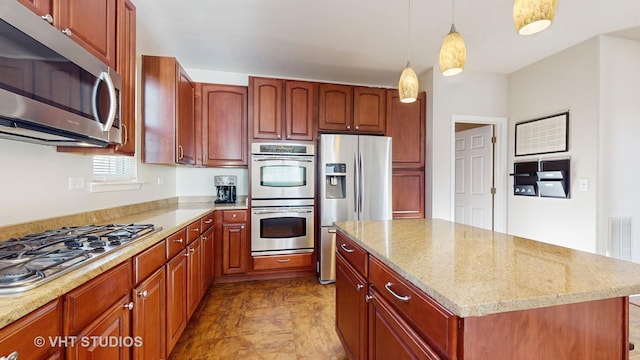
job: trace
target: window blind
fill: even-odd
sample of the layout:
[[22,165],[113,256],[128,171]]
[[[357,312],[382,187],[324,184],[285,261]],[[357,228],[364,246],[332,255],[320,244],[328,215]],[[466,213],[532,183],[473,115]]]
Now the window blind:
[[94,180],[108,181],[123,180],[132,180],[136,179],[136,164],[133,157],[121,156],[111,156],[97,155],[93,157],[93,172]]

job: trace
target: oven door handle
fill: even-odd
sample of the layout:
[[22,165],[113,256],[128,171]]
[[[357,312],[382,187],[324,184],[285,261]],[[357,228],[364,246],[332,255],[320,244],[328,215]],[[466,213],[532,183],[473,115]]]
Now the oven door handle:
[[290,209],[274,210],[268,209],[270,210],[253,210],[253,214],[273,214],[292,213],[310,213],[314,210],[312,209]]
[[252,160],[255,162],[276,161],[288,161],[307,162],[313,162],[313,160],[311,159],[292,157],[268,157],[266,158],[257,158]]

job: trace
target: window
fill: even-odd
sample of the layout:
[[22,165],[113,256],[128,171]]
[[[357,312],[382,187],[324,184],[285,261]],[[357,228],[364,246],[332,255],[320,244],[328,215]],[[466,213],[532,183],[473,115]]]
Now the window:
[[109,156],[97,155],[93,157],[93,180],[90,185],[90,191],[93,192],[136,190],[141,188],[143,182],[137,181],[136,159],[134,157],[122,156]]

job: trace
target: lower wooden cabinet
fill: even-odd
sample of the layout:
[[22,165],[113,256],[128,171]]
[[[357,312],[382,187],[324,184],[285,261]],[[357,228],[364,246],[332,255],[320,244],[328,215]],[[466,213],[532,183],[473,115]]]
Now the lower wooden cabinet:
[[203,292],[202,286],[203,284],[202,257],[201,237],[197,239],[187,246],[187,252],[184,254],[187,259],[187,291],[186,295],[187,307],[187,320],[191,317],[201,300]]
[[369,307],[368,330],[368,359],[392,359],[397,360],[408,359],[418,359],[439,360],[440,358],[402,318],[375,290],[370,290]]
[[134,306],[133,313],[133,335],[134,339],[140,339],[142,346],[135,346],[133,349],[133,359],[166,359],[166,268],[163,266],[132,290],[132,294]]
[[187,289],[187,259],[182,253],[177,255],[167,263],[166,268],[167,273],[166,320],[166,353],[169,355],[185,328],[188,321],[186,297]]
[[367,348],[367,304],[365,296],[367,295],[367,284],[366,279],[344,260],[341,255],[336,254],[336,331],[350,359],[365,359]]
[[[98,359],[102,360],[123,359],[131,359],[131,350],[134,345],[131,335],[131,312],[133,305],[128,294],[109,308],[104,314],[95,320],[77,335],[80,341],[73,346],[67,347],[67,359],[72,360]],[[125,346],[118,346],[121,340]]]
[[273,255],[263,256],[256,256],[252,258],[253,262],[253,271],[270,270],[277,270],[297,268],[309,268],[313,267],[313,253],[301,253],[299,254]]
[[247,270],[248,250],[246,224],[244,223],[226,223],[222,225],[223,229],[222,250],[222,272],[224,275],[237,274],[244,274]]
[[215,248],[214,235],[214,229],[215,228],[211,227],[202,234],[201,237],[202,245],[201,243],[202,251],[202,265],[203,279],[202,277],[203,285],[202,283],[203,296],[212,282],[214,277],[214,264],[215,266],[214,257]]
[[[7,357],[11,354],[16,354],[19,359],[25,358],[36,359],[47,359],[62,358],[62,348],[53,346],[49,339],[54,339],[62,336],[62,303],[60,299],[56,299],[0,330],[0,357]],[[44,346],[39,347],[34,344],[34,339],[40,335],[44,340]]]

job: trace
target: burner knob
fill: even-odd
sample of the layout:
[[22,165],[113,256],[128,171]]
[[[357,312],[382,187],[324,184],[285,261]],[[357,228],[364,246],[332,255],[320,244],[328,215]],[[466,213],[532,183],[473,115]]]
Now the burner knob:
[[131,302],[127,304],[124,304],[124,308],[131,310],[133,310],[134,306],[134,304],[135,303]]

